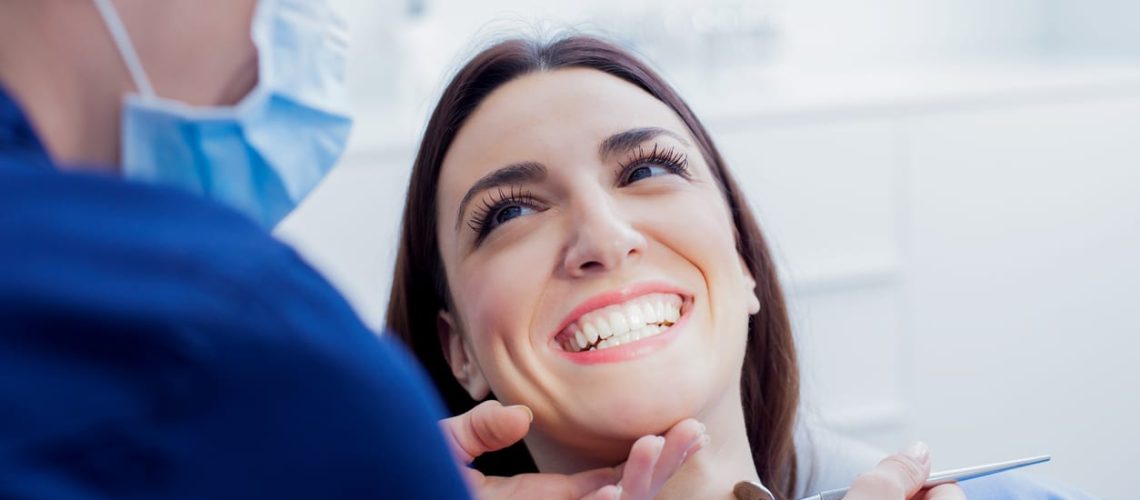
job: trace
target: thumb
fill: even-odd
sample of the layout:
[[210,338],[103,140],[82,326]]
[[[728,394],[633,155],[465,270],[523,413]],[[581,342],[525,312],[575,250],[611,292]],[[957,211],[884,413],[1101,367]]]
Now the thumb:
[[458,460],[466,464],[485,453],[502,449],[520,440],[527,434],[533,415],[529,408],[519,405],[505,407],[497,401],[491,400],[482,403],[463,414],[439,421],[443,432]]
[[850,500],[894,499],[898,500],[910,498],[920,491],[929,475],[930,469],[929,450],[923,442],[916,442],[903,451],[889,456],[883,460],[873,469],[856,478],[844,499]]

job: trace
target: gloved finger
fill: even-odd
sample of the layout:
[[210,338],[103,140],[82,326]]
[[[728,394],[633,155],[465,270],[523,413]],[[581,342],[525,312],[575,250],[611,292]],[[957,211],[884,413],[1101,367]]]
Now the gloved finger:
[[478,491],[483,488],[486,482],[486,476],[479,471],[468,467],[461,467],[466,483],[471,491]]
[[666,441],[664,437],[653,435],[640,437],[632,447],[627,461],[624,465],[620,484],[623,500],[647,500],[653,497],[652,482],[654,470],[663,450]]
[[[621,478],[621,468],[603,468],[580,472],[566,477],[569,487],[568,498],[594,498],[590,495],[596,495],[600,491],[604,490],[608,491],[617,488],[620,495],[620,490],[616,484]],[[621,495],[612,497],[616,500]],[[613,487],[607,490],[606,486]],[[610,498],[604,496],[600,498]]]
[[527,434],[533,415],[529,409],[520,405],[505,407],[493,400],[481,403],[466,413],[440,421],[441,428],[458,461],[467,464],[482,454],[502,449],[520,440]]
[[582,498],[582,500],[620,500],[622,497],[622,490],[620,485],[607,485],[597,490]]
[[925,491],[922,500],[965,500],[966,496],[961,487],[956,484],[943,484]]
[[666,482],[680,467],[689,455],[696,452],[707,443],[708,436],[704,434],[705,425],[694,419],[689,418],[677,423],[664,434],[665,442],[660,456],[654,470],[650,493],[655,495]]
[[472,489],[475,493],[474,498],[487,500],[502,499],[554,499],[607,498],[607,492],[616,487],[616,483],[620,478],[617,468],[602,468],[571,475],[552,473],[529,473],[506,477],[487,476],[474,483]]
[[929,452],[925,444],[919,442],[912,445],[904,451],[887,457],[871,470],[860,475],[856,478],[844,499],[849,500],[896,500],[909,499],[920,491],[929,474],[930,462]]

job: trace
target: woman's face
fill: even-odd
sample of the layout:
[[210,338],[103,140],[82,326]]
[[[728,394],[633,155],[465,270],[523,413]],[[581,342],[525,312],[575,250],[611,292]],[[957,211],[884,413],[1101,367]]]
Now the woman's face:
[[438,239],[453,303],[440,322],[453,371],[476,400],[490,390],[505,404],[526,404],[535,412],[535,431],[530,438],[621,457],[635,437],[664,430],[684,417],[698,416],[728,398],[739,399],[739,379],[747,331],[747,316],[760,308],[750,278],[736,249],[732,220],[723,197],[689,130],[669,107],[628,82],[595,70],[574,68],[529,74],[503,85],[486,98],[460,130],[445,157],[438,186]]

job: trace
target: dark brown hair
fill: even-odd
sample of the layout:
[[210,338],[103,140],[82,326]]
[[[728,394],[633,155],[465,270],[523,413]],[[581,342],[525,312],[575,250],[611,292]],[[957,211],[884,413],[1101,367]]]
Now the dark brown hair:
[[[598,70],[637,86],[671,108],[688,127],[722,191],[732,215],[740,255],[756,279],[761,313],[751,316],[740,387],[751,452],[760,479],[780,497],[791,498],[797,475],[793,433],[799,394],[798,369],[789,319],[770,253],[754,216],[705,128],[681,98],[653,70],[620,47],[593,37],[576,35],[549,42],[517,39],[500,42],[479,53],[456,74],[444,91],[429,121],[411,173],[387,318],[387,327],[406,343],[426,368],[453,415],[462,413],[476,404],[456,381],[445,358],[437,328],[437,314],[451,302],[437,240],[436,188],[444,158],[459,129],[480,103],[499,86],[528,73],[574,67]],[[535,467],[522,444],[477,460],[475,466],[485,473],[507,475],[535,471]]]

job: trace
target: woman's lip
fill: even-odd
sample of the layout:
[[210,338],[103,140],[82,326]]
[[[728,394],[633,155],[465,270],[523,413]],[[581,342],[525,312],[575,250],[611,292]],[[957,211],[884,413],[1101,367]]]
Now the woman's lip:
[[558,337],[568,326],[576,321],[583,315],[592,311],[616,304],[621,304],[640,296],[656,293],[668,293],[675,294],[681,297],[684,303],[690,303],[692,295],[677,287],[663,282],[644,282],[628,285],[617,290],[601,293],[587,299],[570,311],[549,337],[552,343],[557,344]]
[[690,303],[686,300],[686,305],[682,310],[682,314],[678,321],[661,333],[625,344],[609,348],[575,352],[559,349],[559,354],[566,359],[574,363],[588,365],[626,361],[635,358],[652,353],[665,347],[679,336],[682,328],[687,324],[692,308]]

